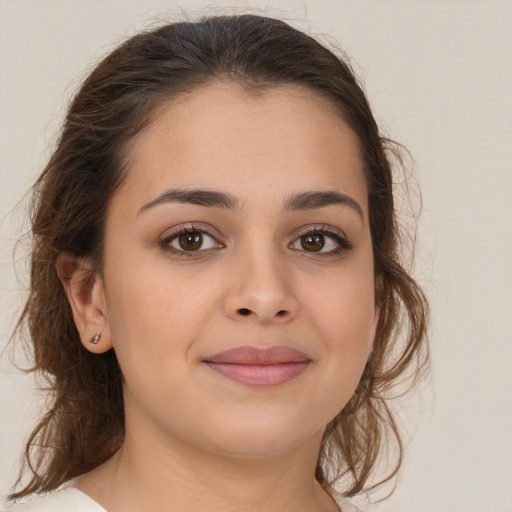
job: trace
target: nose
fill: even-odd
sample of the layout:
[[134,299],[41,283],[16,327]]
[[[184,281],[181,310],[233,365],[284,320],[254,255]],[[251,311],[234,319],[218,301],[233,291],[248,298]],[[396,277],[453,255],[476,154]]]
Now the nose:
[[253,253],[241,255],[238,262],[230,268],[230,287],[225,302],[225,313],[234,320],[264,324],[280,323],[284,324],[289,322],[296,316],[299,305],[293,290],[293,279],[284,262],[280,260],[278,256],[270,251],[266,252],[260,250]]

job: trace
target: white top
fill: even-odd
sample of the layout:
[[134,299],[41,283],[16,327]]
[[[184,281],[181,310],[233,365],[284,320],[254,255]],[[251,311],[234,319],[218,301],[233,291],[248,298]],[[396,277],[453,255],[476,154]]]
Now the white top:
[[28,502],[21,504],[17,504],[4,512],[108,512],[104,508],[83,492],[73,487],[69,486],[45,496],[36,498]]
[[[47,495],[33,499],[32,501],[15,505],[11,508],[2,512],[106,512],[108,511],[83,492],[71,486],[69,486]],[[340,508],[340,512],[360,512],[358,509],[344,498],[338,496],[333,497]]]

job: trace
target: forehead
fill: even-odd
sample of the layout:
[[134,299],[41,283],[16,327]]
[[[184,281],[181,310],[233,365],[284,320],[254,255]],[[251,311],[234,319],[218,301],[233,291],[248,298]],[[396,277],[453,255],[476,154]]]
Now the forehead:
[[338,108],[330,101],[319,94],[297,86],[274,87],[255,93],[231,82],[216,82],[174,99],[160,108],[149,125],[132,142],[127,153],[127,185],[137,188],[142,200],[159,193],[166,188],[221,188],[237,196],[265,190],[275,193],[300,192],[307,190],[336,190],[358,196],[362,206],[366,206],[366,189],[357,136],[342,119]]

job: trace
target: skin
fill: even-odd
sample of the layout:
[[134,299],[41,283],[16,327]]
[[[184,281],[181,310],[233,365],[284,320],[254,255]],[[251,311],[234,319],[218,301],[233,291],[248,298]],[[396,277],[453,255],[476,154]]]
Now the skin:
[[[338,507],[313,478],[324,426],[338,414],[354,392],[372,348],[378,313],[375,307],[373,265],[366,188],[356,136],[326,99],[295,86],[273,88],[256,96],[231,83],[220,82],[195,91],[167,105],[129,147],[127,179],[111,200],[106,221],[104,268],[84,284],[85,268],[63,254],[58,266],[85,347],[97,353],[114,348],[125,377],[126,443],[109,462],[75,481],[75,485],[112,512],[139,510],[220,511],[335,511]],[[203,360],[229,348],[248,345],[258,347],[286,346],[304,352],[311,361],[302,374],[278,386],[256,387],[233,381],[211,370]],[[170,189],[198,189],[228,193],[239,202],[235,209],[166,201],[140,210]],[[291,195],[314,191],[339,192],[360,205],[334,204],[297,210],[284,209]],[[202,250],[182,251],[177,238],[168,239],[182,225],[204,232]],[[302,235],[326,229],[348,240],[351,248],[335,253],[340,244],[332,234],[320,233],[321,251],[305,250]],[[98,331],[102,334],[96,346],[87,341]]]

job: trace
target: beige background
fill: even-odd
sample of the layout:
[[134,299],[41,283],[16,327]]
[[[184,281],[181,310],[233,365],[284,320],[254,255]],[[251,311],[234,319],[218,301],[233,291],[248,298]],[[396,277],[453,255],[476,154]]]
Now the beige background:
[[[299,27],[311,26],[314,33],[331,34],[357,62],[379,120],[391,136],[405,143],[416,159],[416,170],[423,192],[424,209],[419,234],[417,274],[432,299],[433,320],[432,329],[433,377],[420,394],[406,403],[409,415],[401,414],[410,440],[408,456],[395,495],[374,510],[400,512],[512,512],[512,141],[512,2],[493,0],[321,0],[257,1],[247,2],[216,2],[210,5],[270,7],[269,13],[296,20]],[[13,242],[21,233],[20,216],[13,208],[43,166],[62,117],[64,106],[84,73],[121,38],[179,8],[175,2],[143,0],[0,0],[0,345],[6,343],[20,297],[20,283],[13,272]],[[0,384],[0,495],[6,494],[24,438],[34,421],[39,402],[33,391],[31,378],[17,374],[4,356]],[[208,3],[182,1],[179,6],[197,11]],[[26,262],[18,255],[19,278],[22,284]]]

